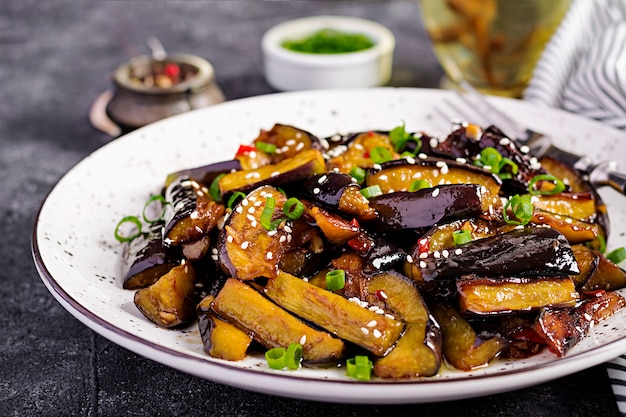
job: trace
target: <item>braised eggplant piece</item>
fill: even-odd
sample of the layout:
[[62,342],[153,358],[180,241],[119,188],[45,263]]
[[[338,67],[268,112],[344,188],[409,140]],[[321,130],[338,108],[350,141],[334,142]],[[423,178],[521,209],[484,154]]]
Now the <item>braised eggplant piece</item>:
[[536,158],[528,152],[524,153],[525,148],[517,147],[514,141],[506,137],[500,129],[494,126],[490,126],[483,130],[475,125],[470,124],[460,127],[449,135],[444,141],[440,141],[430,152],[435,155],[455,159],[460,157],[472,162],[480,154],[482,150],[489,147],[494,148],[504,157],[514,162],[518,168],[516,173],[510,170],[506,174],[512,175],[510,179],[503,180],[504,192],[510,195],[526,191],[530,180],[537,175],[546,173]]
[[[593,249],[589,249],[592,253],[592,264],[587,268],[589,271],[586,279],[581,284],[579,290],[584,293],[589,292],[594,292],[600,290],[611,291],[626,287],[626,272],[618,266],[609,260],[601,253]],[[577,256],[577,261],[584,264],[585,261]]]
[[570,217],[585,222],[594,222],[597,216],[595,200],[591,192],[575,193],[569,193],[563,192],[552,195],[537,195],[532,197],[532,205],[537,209],[553,213],[558,215]]
[[231,277],[246,280],[262,277],[272,278],[276,275],[279,263],[284,253],[302,247],[316,235],[317,231],[303,220],[282,220],[278,226],[267,229],[263,226],[261,217],[269,201],[273,201],[275,205],[271,213],[271,223],[283,217],[283,206],[287,199],[285,194],[270,186],[263,186],[253,191],[245,198],[239,202],[228,218],[219,236],[218,247],[220,264],[225,272],[229,273]]
[[415,229],[429,228],[438,223],[456,220],[460,218],[469,218],[478,216],[483,213],[483,207],[481,187],[473,184],[451,184],[421,189],[414,192],[404,191],[398,191],[371,198],[368,203],[379,215],[372,222],[378,230],[388,231],[392,230]]
[[494,315],[506,313],[530,311],[549,306],[564,307],[573,306],[580,298],[575,288],[574,283],[569,277],[547,277],[535,278],[508,276],[499,278],[465,277],[457,280],[457,291],[460,310],[464,314],[470,313],[480,315]]
[[359,167],[364,169],[372,167],[375,165],[371,157],[372,150],[379,147],[386,149],[394,159],[400,156],[395,152],[387,132],[372,131],[358,133],[352,136],[343,144],[330,149],[327,153],[329,157],[328,166],[329,170],[337,170],[345,174],[349,174],[353,167]]
[[411,253],[411,262],[406,262],[404,270],[406,275],[417,281],[425,281],[451,279],[472,274],[483,277],[514,276],[565,276],[578,273],[579,269],[570,246],[565,237],[553,229],[542,227],[528,227],[477,240],[439,252],[428,253],[427,248],[420,246],[419,239]]
[[482,318],[478,320],[469,319],[470,324],[474,327],[477,333],[483,333],[500,335],[508,342],[502,351],[500,357],[505,358],[519,359],[528,358],[540,352],[546,345],[544,340],[533,328],[537,314],[534,312],[530,314],[519,314],[513,315],[497,316],[496,327],[492,327],[490,322]]
[[614,292],[604,292],[596,297],[586,299],[579,306],[564,309],[546,308],[542,310],[533,328],[546,342],[550,350],[559,356],[563,356],[583,338],[587,335],[592,327],[611,316],[626,306],[626,302],[622,296]]
[[195,304],[194,300],[196,277],[195,269],[189,262],[177,266],[161,277],[153,284],[145,288],[139,289],[134,296],[134,303],[144,316],[154,323],[162,327],[171,328],[187,323],[195,317]]
[[366,289],[368,294],[366,300],[372,305],[379,305],[384,311],[391,311],[394,316],[402,319],[406,324],[404,332],[392,350],[384,357],[379,359],[375,362],[373,371],[376,376],[384,378],[402,379],[423,376],[432,376],[438,372],[441,362],[441,334],[438,324],[431,316],[415,284],[409,279],[395,272],[389,271],[373,275],[367,280]]
[[449,303],[438,302],[429,305],[431,312],[441,327],[443,354],[446,359],[454,368],[465,371],[469,371],[478,367],[484,366],[500,354],[507,344],[506,340],[500,337],[496,336],[486,339],[477,336],[476,332],[463,316]]
[[596,241],[605,237],[604,231],[600,225],[596,223],[590,223],[581,221],[573,218],[535,209],[532,216],[531,223],[538,225],[546,225],[556,230],[565,236],[571,244],[575,244]]
[[576,288],[582,287],[598,269],[598,265],[600,261],[600,253],[592,249],[585,245],[579,244],[572,246],[572,250],[576,259],[577,264],[579,267],[579,273],[577,274],[570,275],[570,278],[574,281]]
[[544,155],[540,161],[542,166],[546,172],[562,180],[569,188],[571,192],[576,193],[587,192],[592,191],[593,187],[589,184],[577,170],[571,166],[548,155]]
[[212,304],[212,309],[221,316],[247,333],[266,348],[287,347],[291,343],[300,343],[303,348],[303,360],[312,363],[321,363],[337,361],[343,357],[345,350],[345,346],[343,341],[332,336],[327,332],[315,329],[266,298],[259,292],[250,286],[238,280],[232,278],[227,280],[224,286],[217,296]]
[[207,190],[196,181],[185,177],[179,177],[168,186],[165,192],[165,199],[168,203],[165,207],[165,227],[163,231],[163,238],[166,246],[177,246],[198,241],[211,232],[225,212],[225,207],[212,200]]
[[123,288],[131,290],[147,287],[155,282],[162,276],[169,272],[172,268],[180,263],[181,257],[179,252],[164,245],[162,236],[163,230],[163,224],[159,223],[151,226],[148,231],[125,245],[123,250],[122,275],[124,278]]
[[221,318],[211,309],[211,305],[215,298],[213,295],[208,295],[201,300],[196,309],[198,320],[198,326],[201,338],[203,342],[205,351],[212,357],[232,361],[239,361],[245,358],[249,347],[253,339],[247,332],[243,331],[229,322]]
[[385,355],[394,344],[400,336],[404,329],[404,323],[386,315],[382,315],[362,307],[358,304],[347,299],[342,296],[316,286],[289,274],[279,271],[275,278],[269,280],[264,290],[265,295],[284,308],[301,317],[317,325],[344,340],[349,341],[379,356]]
[[420,246],[420,255],[422,252],[433,253],[436,251],[440,252],[445,249],[456,248],[453,233],[462,230],[470,233],[471,240],[476,240],[504,233],[513,230],[516,226],[509,225],[497,220],[490,220],[478,218],[470,218],[437,225],[421,236],[418,242]]
[[286,159],[291,158],[303,151],[311,149],[316,149],[321,151],[324,149],[323,142],[317,137],[309,132],[290,125],[280,124],[276,124],[269,130],[262,129],[257,137],[253,142],[253,146],[245,147],[241,147],[236,156],[237,160],[240,161],[243,170],[251,170],[259,168],[263,166],[276,164]]
[[208,186],[212,183],[214,179],[221,175],[229,172],[241,170],[242,167],[239,161],[235,159],[236,160],[228,160],[193,168],[185,169],[168,174],[165,181],[165,187],[167,187],[176,180],[181,177],[185,177],[194,180],[203,185]]
[[383,194],[401,191],[409,191],[412,184],[417,180],[425,180],[433,186],[449,184],[475,184],[483,187],[481,191],[485,211],[491,211],[501,206],[501,202],[498,196],[500,191],[501,181],[498,177],[482,169],[452,160],[446,160],[434,158],[404,158],[380,164],[379,169],[370,169],[366,177],[367,186],[379,185]]
[[325,161],[320,151],[312,149],[301,152],[294,157],[285,159],[275,164],[267,165],[255,169],[243,170],[229,173],[221,177],[218,181],[219,189],[223,198],[237,191],[242,192],[246,194],[252,190],[264,185],[271,185],[275,187],[283,187],[287,185],[300,182],[308,178],[313,175],[322,173],[326,171]]
[[349,240],[353,238],[359,233],[360,229],[357,222],[349,221],[338,215],[330,212],[322,208],[307,201],[302,200],[305,210],[305,216],[310,217],[310,222],[316,225],[331,244],[338,246],[345,244]]

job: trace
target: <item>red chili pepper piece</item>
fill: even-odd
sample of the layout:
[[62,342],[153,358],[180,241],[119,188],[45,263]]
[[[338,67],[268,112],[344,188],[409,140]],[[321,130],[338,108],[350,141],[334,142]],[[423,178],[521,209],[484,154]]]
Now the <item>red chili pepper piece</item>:
[[237,157],[246,155],[253,151],[257,150],[256,149],[254,146],[246,145],[242,145],[244,144],[240,145],[237,151],[235,156]]
[[180,68],[177,64],[173,63],[169,63],[165,65],[164,71],[165,75],[172,79],[177,78],[180,74]]
[[418,241],[418,252],[419,254],[424,253],[429,251],[430,241],[429,239],[423,238]]

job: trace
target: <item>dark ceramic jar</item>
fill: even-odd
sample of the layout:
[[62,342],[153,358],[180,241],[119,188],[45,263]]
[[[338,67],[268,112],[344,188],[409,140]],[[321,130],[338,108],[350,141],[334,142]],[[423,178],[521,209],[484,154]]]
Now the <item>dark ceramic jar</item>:
[[[121,128],[124,133],[161,119],[196,109],[223,102],[224,96],[215,82],[213,67],[209,62],[197,56],[185,54],[173,54],[160,62],[149,56],[137,56],[116,69],[112,78],[114,87],[112,97],[106,107],[106,113],[111,120]],[[158,81],[155,75],[155,67],[157,75],[164,81]]]

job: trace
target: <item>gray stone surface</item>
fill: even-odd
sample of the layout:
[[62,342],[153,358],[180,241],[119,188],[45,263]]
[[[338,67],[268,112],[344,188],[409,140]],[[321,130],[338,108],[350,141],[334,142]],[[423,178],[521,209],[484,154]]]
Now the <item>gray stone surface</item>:
[[0,255],[0,416],[318,416],[322,415],[345,416],[609,416],[618,414],[603,365],[555,381],[515,392],[475,399],[434,404],[385,406],[340,405],[285,399],[244,391],[183,374],[128,351],[98,336],[67,313],[49,294],[36,273],[30,251],[31,230],[40,204],[58,179],[84,157],[111,139],[88,124],[88,110],[93,100],[110,86],[110,72],[131,55],[148,52],[145,42],[149,36],[157,36],[168,50],[193,53],[207,58],[215,65],[218,82],[229,100],[273,92],[263,79],[259,41],[264,30],[288,18],[325,13],[370,17],[390,27],[398,39],[392,85],[436,88],[441,73],[424,37],[417,2],[403,1],[294,1],[290,2],[232,1],[112,1],[2,0],[0,7],[0,211]]

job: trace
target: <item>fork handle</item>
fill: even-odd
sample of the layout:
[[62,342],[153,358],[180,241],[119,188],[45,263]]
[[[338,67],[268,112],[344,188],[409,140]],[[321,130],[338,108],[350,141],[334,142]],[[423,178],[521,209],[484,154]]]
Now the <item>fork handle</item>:
[[608,172],[606,184],[623,194],[626,195],[626,174],[618,172]]

